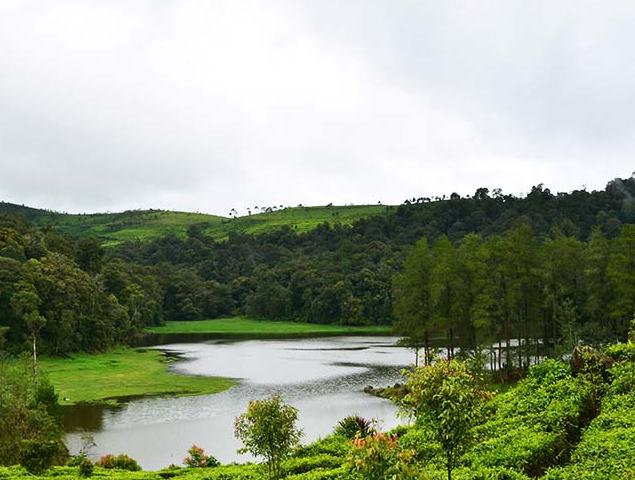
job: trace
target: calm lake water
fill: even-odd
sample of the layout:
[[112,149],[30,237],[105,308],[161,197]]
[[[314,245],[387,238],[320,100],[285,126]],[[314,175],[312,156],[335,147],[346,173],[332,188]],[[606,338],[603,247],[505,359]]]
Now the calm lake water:
[[73,454],[82,446],[81,432],[91,432],[97,445],[90,450],[91,458],[107,453],[127,453],[137,460],[144,469],[157,469],[173,464],[181,464],[188,448],[195,442],[224,463],[235,461],[241,462],[251,460],[248,456],[235,453],[240,446],[233,436],[233,422],[235,417],[244,411],[249,400],[280,393],[284,400],[300,410],[300,425],[304,432],[303,442],[309,442],[330,433],[338,420],[352,413],[378,419],[382,428],[388,429],[400,423],[392,402],[363,393],[364,386],[387,386],[402,380],[400,370],[413,360],[412,351],[394,346],[396,339],[392,337],[336,337],[331,338],[287,340],[219,341],[165,345],[158,348],[170,354],[177,353],[181,359],[170,366],[175,372],[186,374],[229,377],[239,379],[238,385],[220,394],[181,398],[163,397],[132,400],[116,408],[108,408],[97,406],[69,407],[66,411],[66,442]]

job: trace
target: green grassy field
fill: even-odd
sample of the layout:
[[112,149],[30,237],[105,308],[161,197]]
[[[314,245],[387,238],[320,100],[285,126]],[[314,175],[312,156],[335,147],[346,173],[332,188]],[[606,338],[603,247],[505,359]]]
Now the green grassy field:
[[232,387],[235,383],[232,379],[213,377],[197,377],[174,374],[168,371],[166,358],[161,352],[154,350],[139,350],[124,348],[101,354],[78,354],[71,358],[44,358],[39,363],[41,370],[46,373],[59,395],[61,404],[71,404],[83,402],[112,402],[118,397],[124,397],[146,395],[194,395],[216,393]]
[[148,240],[170,234],[184,236],[187,230],[191,225],[204,223],[209,226],[219,224],[226,219],[222,217],[199,213],[147,210],[149,211],[131,211],[109,214],[92,214],[80,215],[49,213],[34,217],[34,223],[40,227],[53,226],[65,233],[75,236],[94,236],[104,240],[105,245],[115,244],[131,240]]
[[172,321],[163,326],[149,328],[146,332],[157,334],[218,334],[224,336],[251,338],[270,338],[274,336],[285,337],[301,336],[342,335],[371,335],[390,334],[391,326],[367,326],[359,327],[279,321],[263,321],[242,317],[192,321]]
[[310,231],[322,223],[328,222],[332,224],[338,223],[348,225],[359,219],[384,213],[394,207],[377,205],[358,205],[354,206],[310,207],[300,207],[286,208],[282,210],[245,216],[227,220],[209,227],[206,232],[213,237],[220,240],[226,239],[230,232],[235,232],[253,234],[260,234],[274,231],[282,227],[287,226],[298,233]]
[[382,214],[395,207],[378,205],[293,207],[267,212],[233,218],[199,213],[153,210],[137,210],[118,213],[68,214],[53,212],[0,202],[0,213],[12,213],[22,215],[40,227],[54,227],[64,233],[74,236],[94,236],[100,238],[106,246],[132,240],[149,240],[169,234],[185,237],[188,227],[201,223],[206,234],[218,240],[225,240],[231,232],[258,234],[274,231],[282,227],[287,226],[297,232],[306,232],[325,222],[348,225],[359,219],[374,215]]

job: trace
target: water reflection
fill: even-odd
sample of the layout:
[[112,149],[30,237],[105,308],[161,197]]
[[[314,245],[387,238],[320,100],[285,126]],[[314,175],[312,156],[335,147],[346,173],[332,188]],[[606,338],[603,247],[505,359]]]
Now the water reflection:
[[400,381],[400,370],[412,361],[411,352],[393,346],[395,339],[391,337],[337,337],[316,339],[242,341],[236,342],[220,341],[192,344],[176,344],[159,347],[172,354],[178,352],[181,359],[169,368],[184,374],[232,377],[242,380],[237,386],[221,394],[178,398],[145,398],[132,401],[118,408],[74,407],[67,414],[67,442],[73,452],[81,447],[80,429],[92,432],[98,446],[91,452],[96,456],[106,453],[129,453],[145,468],[160,468],[172,463],[180,464],[191,443],[198,443],[223,462],[247,460],[235,452],[239,445],[233,437],[233,418],[244,410],[249,400],[277,393],[300,410],[300,423],[305,432],[304,441],[310,441],[330,433],[335,423],[344,416],[354,414],[381,419],[387,429],[397,424],[395,408],[390,402],[362,393],[366,385],[385,386]]

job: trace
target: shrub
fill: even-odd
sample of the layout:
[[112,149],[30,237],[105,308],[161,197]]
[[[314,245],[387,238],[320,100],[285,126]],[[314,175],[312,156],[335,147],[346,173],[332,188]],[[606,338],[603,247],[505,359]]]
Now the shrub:
[[398,443],[401,449],[411,450],[415,452],[415,457],[417,461],[429,465],[433,464],[437,466],[443,467],[442,457],[443,453],[440,444],[434,439],[434,434],[425,428],[417,427],[413,427],[399,435]]
[[335,433],[343,436],[349,439],[353,439],[357,437],[365,437],[371,434],[375,431],[372,421],[356,415],[348,416],[339,421],[335,429]]
[[58,440],[25,440],[20,443],[20,464],[26,468],[31,473],[37,474],[42,472],[54,465],[59,465],[64,464],[68,456],[68,451],[63,443]]
[[473,439],[472,428],[481,421],[482,412],[481,408],[491,394],[481,388],[481,382],[477,375],[472,372],[466,363],[455,360],[448,361],[443,360],[429,366],[417,368],[408,374],[407,388],[409,392],[401,402],[402,410],[415,416],[418,424],[433,434],[433,438],[440,446],[444,454],[448,480],[451,480],[451,473],[461,456]]
[[45,377],[39,376],[35,383],[28,363],[0,359],[0,465],[10,465],[21,464],[33,473],[39,473],[54,465],[64,465],[68,458],[68,452],[62,440],[63,436],[57,402],[57,395]]
[[573,378],[569,365],[553,360],[548,360],[530,368],[526,378],[513,389],[498,396],[492,403],[495,413],[489,421],[477,427],[474,432],[479,441],[477,446],[468,453],[464,460],[470,461],[473,466],[479,468],[510,468],[522,471],[532,476],[538,476],[550,466],[564,463],[568,458],[571,442],[576,440],[585,419],[591,393],[586,377]]
[[294,453],[294,457],[304,457],[315,456],[324,454],[334,456],[343,457],[347,455],[349,450],[352,448],[352,444],[345,438],[339,435],[333,434],[310,444],[298,447]]
[[367,437],[353,440],[354,448],[349,456],[347,464],[352,472],[362,479],[367,480],[382,480],[386,479],[407,480],[423,478],[423,473],[417,470],[414,460],[416,453],[412,450],[403,450],[399,448],[397,436],[392,434],[377,432]]
[[320,467],[304,473],[294,474],[287,476],[285,480],[342,480],[350,478],[347,470],[343,465],[336,468],[328,468]]
[[93,464],[83,451],[77,455],[73,456],[68,463],[69,466],[78,468],[78,473],[80,477],[89,477],[92,475],[94,468]]
[[78,468],[79,476],[82,477],[90,477],[92,474],[94,469],[94,465],[93,464],[87,457],[83,456],[79,464],[78,463]]
[[323,454],[309,457],[289,458],[283,462],[282,467],[285,477],[291,474],[300,474],[309,472],[318,469],[333,469],[342,465],[342,458],[330,455]]
[[238,451],[244,453],[248,452],[255,456],[264,457],[267,466],[269,479],[278,479],[281,475],[280,462],[298,445],[302,432],[296,426],[298,412],[296,408],[283,403],[280,397],[276,395],[268,399],[251,401],[245,413],[236,418],[234,427],[236,437],[242,441],[245,446]]
[[108,454],[101,457],[94,465],[100,467],[107,469],[116,469],[134,471],[138,471],[142,469],[135,460],[129,456],[125,454],[114,455],[112,454]]
[[609,394],[612,395],[635,392],[635,362],[630,362],[626,363],[620,364],[612,368],[610,372],[613,380],[609,388]]
[[188,456],[182,461],[188,467],[194,468],[209,467],[215,467],[221,465],[216,458],[211,455],[206,455],[203,448],[199,447],[196,445],[192,445],[188,451]]
[[617,361],[635,361],[635,342],[629,342],[627,343],[620,343],[612,345],[606,348],[605,352],[608,356]]
[[635,477],[635,399],[635,364],[629,362],[619,364],[611,368],[610,372],[613,379],[603,400],[599,416],[593,420],[584,432],[580,441],[571,456],[572,463],[568,466],[550,469],[545,477],[549,480],[609,480]]

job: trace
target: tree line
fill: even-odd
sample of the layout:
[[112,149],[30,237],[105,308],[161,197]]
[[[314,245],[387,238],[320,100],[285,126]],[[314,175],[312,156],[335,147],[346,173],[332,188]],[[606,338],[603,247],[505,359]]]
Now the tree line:
[[597,227],[585,242],[556,230],[549,236],[536,235],[528,224],[523,224],[503,234],[486,237],[470,233],[455,245],[444,235],[430,244],[425,237],[418,241],[407,256],[402,270],[393,279],[393,296],[397,330],[407,337],[414,348],[424,348],[424,360],[429,361],[435,337],[442,337],[449,357],[455,356],[455,348],[465,352],[475,352],[481,347],[496,344],[490,360],[495,368],[528,366],[542,357],[556,353],[559,348],[569,353],[582,340],[595,344],[624,340],[635,311],[635,225],[624,225],[618,235],[610,239]]
[[[476,256],[461,267],[468,273],[448,271],[447,287],[434,283],[438,300],[431,325],[446,319],[457,347],[470,338],[479,340],[490,327],[479,322],[509,330],[510,341],[519,337],[520,325],[527,325],[521,338],[554,340],[562,335],[565,315],[575,316],[575,325],[586,328],[576,335],[593,333],[592,323],[607,324],[612,335],[621,334],[624,319],[616,314],[605,316],[604,308],[629,310],[634,294],[627,288],[629,273],[618,283],[624,291],[610,303],[604,275],[580,274],[578,266],[592,264],[592,258],[610,258],[613,266],[620,241],[628,245],[629,225],[635,223],[635,178],[611,181],[604,190],[589,192],[585,190],[554,194],[539,184],[524,198],[482,188],[466,198],[453,193],[446,200],[411,199],[383,214],[364,218],[349,226],[325,223],[308,232],[298,233],[288,227],[258,236],[231,232],[224,242],[205,236],[203,225],[192,225],[184,237],[169,235],[149,242],[134,241],[104,249],[96,238],[64,236],[53,228],[35,229],[19,214],[0,215],[0,335],[13,351],[29,348],[36,337],[43,352],[58,354],[79,350],[101,350],[136,337],[145,326],[160,324],[166,320],[191,320],[243,314],[259,318],[356,325],[367,324],[391,324],[396,317],[403,323],[403,310],[393,278],[410,267],[404,261],[415,243],[426,238],[434,257]],[[472,306],[476,300],[454,298],[476,290],[479,280],[467,290],[451,283],[455,277],[465,282],[465,274],[492,280],[492,275],[513,275],[513,287],[502,282],[484,285],[492,299],[506,298],[504,307],[485,304],[479,296],[478,309]],[[448,260],[435,266],[437,278],[446,275],[442,268],[458,268]],[[551,330],[537,337],[535,331],[538,324]],[[474,262],[487,273],[471,271]],[[624,250],[627,264],[634,254]],[[591,301],[582,292],[594,293]],[[607,269],[600,262],[592,268]],[[485,263],[479,258],[487,253]]]

